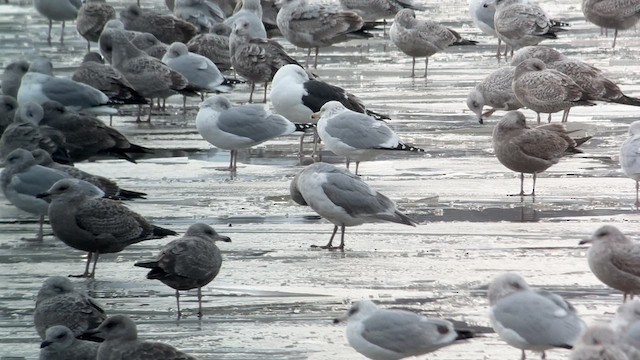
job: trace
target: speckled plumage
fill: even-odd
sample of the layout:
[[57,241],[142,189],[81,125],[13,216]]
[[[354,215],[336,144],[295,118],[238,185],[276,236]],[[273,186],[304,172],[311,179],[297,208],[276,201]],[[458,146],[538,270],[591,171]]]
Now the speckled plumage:
[[212,33],[200,34],[193,38],[186,44],[190,52],[196,53],[206,57],[216,64],[216,65],[221,71],[225,71],[231,69],[231,59],[229,45],[229,37],[231,30],[221,23],[212,28]]
[[[497,110],[502,110],[507,111],[520,109],[522,105],[516,97],[512,88],[512,84],[515,72],[515,67],[511,66],[504,66],[496,70],[486,77],[471,90],[467,98],[467,105],[469,109],[475,113],[480,123],[483,123],[483,116],[488,116]],[[483,109],[486,105],[492,108],[483,114]]]
[[582,0],[582,11],[588,21],[596,25],[607,29],[611,28],[615,29],[615,33],[613,43],[613,47],[615,47],[618,30],[626,30],[635,26],[640,18],[640,0]]
[[172,43],[177,41],[182,42],[187,42],[198,33],[198,29],[193,24],[170,15],[163,15],[150,10],[144,10],[133,4],[121,11],[120,18],[126,29],[129,30],[152,33],[159,40],[164,43]]
[[6,95],[0,95],[0,136],[4,133],[5,129],[12,123],[16,112],[18,108],[18,104],[16,100],[12,96]]
[[88,48],[90,48],[90,42],[97,42],[102,31],[108,21],[116,18],[116,13],[114,8],[103,0],[87,0],[81,8],[79,9],[76,22],[76,27],[79,34],[87,40],[88,44]]
[[100,343],[84,340],[76,339],[70,329],[63,325],[54,325],[46,330],[44,340],[40,346],[40,351],[39,360],[96,360],[97,352]]
[[494,26],[499,38],[515,50],[522,48],[520,47],[535,45],[546,39],[553,39],[557,38],[553,22],[548,17],[541,7],[533,3],[524,3],[519,0],[496,0],[496,11],[494,17]]

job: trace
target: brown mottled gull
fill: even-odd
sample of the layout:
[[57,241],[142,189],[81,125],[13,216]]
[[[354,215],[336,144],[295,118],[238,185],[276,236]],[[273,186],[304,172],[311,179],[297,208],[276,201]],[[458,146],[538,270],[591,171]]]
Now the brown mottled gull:
[[415,77],[415,61],[416,57],[425,57],[425,68],[424,77],[427,77],[428,60],[430,56],[451,46],[460,45],[475,45],[477,41],[462,39],[458,33],[436,22],[428,20],[417,20],[414,11],[410,9],[402,9],[396,14],[394,22],[390,28],[389,35],[393,43],[405,54],[412,57],[412,70],[411,77]]
[[100,345],[98,351],[97,360],[123,360],[121,359],[134,360],[166,359],[177,360],[197,360],[196,358],[182,352],[167,344],[156,342],[149,342],[138,340],[136,324],[128,317],[124,315],[115,315],[110,317],[100,326],[92,331],[92,333],[105,339]]
[[574,153],[582,153],[577,147],[591,138],[572,139],[564,126],[559,124],[547,124],[532,128],[527,126],[524,114],[518,111],[509,111],[493,129],[493,146],[496,157],[503,165],[513,171],[520,173],[521,185],[520,196],[524,196],[523,184],[525,173],[533,174],[533,185],[531,195],[535,195],[536,176],[558,162],[561,157]]
[[75,290],[73,284],[68,278],[60,276],[54,276],[46,279],[43,284],[37,295],[34,316],[34,321],[36,329],[41,338],[45,338],[46,330],[50,327],[56,325],[64,325],[72,331],[74,337],[79,338],[93,338],[86,330],[94,329],[106,319],[105,313],[101,306],[88,296]]
[[135,47],[143,51],[149,55],[153,57],[161,60],[166,53],[169,46],[159,41],[153,34],[149,33],[140,32],[135,35],[130,41]]
[[[516,97],[512,87],[515,71],[515,66],[503,66],[489,75],[479,83],[469,92],[466,102],[469,109],[475,113],[480,124],[483,124],[483,117],[488,117],[497,110],[502,110],[507,111],[521,109],[523,106]],[[482,112],[485,106],[491,107],[490,111]]]
[[225,14],[216,2],[207,0],[176,0],[173,12],[174,16],[192,24],[201,32],[208,32],[212,26],[225,20]]
[[592,98],[568,76],[556,70],[547,68],[544,62],[538,59],[533,58],[524,61],[517,66],[515,70],[515,74],[512,86],[517,99],[526,107],[534,111],[538,114],[537,120],[540,121],[540,113],[548,113],[551,121],[551,114],[560,111],[564,111],[562,122],[566,122],[568,118],[568,112],[571,107],[578,106],[591,106],[596,104],[591,102]]
[[144,10],[133,3],[120,12],[120,18],[127,30],[129,30],[152,33],[159,40],[164,43],[172,43],[178,41],[183,42],[187,42],[198,33],[198,29],[194,25],[190,23],[170,15],[165,15],[149,10]]
[[2,75],[0,78],[0,86],[2,90],[2,94],[12,96],[13,98],[17,98],[17,94],[20,87],[21,80],[24,75],[28,72],[30,64],[24,60],[18,60],[10,63],[6,66]]
[[178,239],[174,240],[163,246],[155,260],[135,263],[135,266],[151,269],[147,275],[147,279],[156,279],[176,290],[176,295],[178,318],[182,316],[180,308],[179,291],[184,290],[198,289],[198,317],[202,317],[202,297],[201,288],[211,282],[219,273],[222,262],[222,257],[219,249],[214,242],[218,241],[231,242],[230,238],[218,234],[211,226],[201,223],[197,223],[190,226],[184,236]]
[[108,63],[111,64],[111,51],[112,53],[111,45],[112,44],[105,39],[110,39],[110,36],[105,36],[103,40],[103,34],[111,34],[112,32],[107,30],[116,30],[123,33],[130,42],[136,35],[142,33],[135,31],[125,30],[124,25],[121,21],[117,19],[113,19],[108,21],[103,30],[99,38],[98,42],[101,54]]
[[12,123],[16,112],[18,108],[18,104],[16,100],[12,97],[8,95],[0,95],[0,136],[4,133],[5,129]]
[[231,69],[231,59],[229,47],[229,37],[232,30],[223,24],[217,24],[211,28],[210,33],[200,34],[191,39],[186,45],[187,45],[189,51],[206,57],[216,64],[217,67],[222,71],[226,71]]
[[57,325],[47,328],[44,339],[40,345],[40,351],[39,360],[96,360],[97,352],[99,346],[98,342],[76,339],[70,329],[63,325]]
[[371,33],[361,30],[364,22],[359,15],[351,11],[342,11],[336,6],[317,3],[310,3],[305,0],[282,0],[281,8],[277,16],[277,25],[284,37],[293,45],[303,48],[308,48],[307,63],[308,66],[311,49],[315,47],[314,67],[317,67],[317,60],[319,48],[354,39],[372,37]]
[[116,18],[116,14],[115,9],[104,0],[86,0],[78,12],[76,23],[76,27],[79,34],[87,40],[87,48],[90,52],[90,42],[97,42],[102,31],[108,21]]
[[565,55],[558,51],[550,47],[537,45],[535,46],[527,46],[520,49],[515,52],[511,59],[510,65],[515,66],[519,65],[522,62],[527,59],[534,58],[540,59],[542,61],[547,64],[567,59]]
[[569,356],[569,360],[629,360],[619,343],[618,337],[610,326],[597,324],[591,326],[583,333]]
[[640,189],[640,121],[636,121],[629,125],[628,135],[630,136],[623,142],[620,151],[620,159],[619,159],[623,173],[628,177],[635,181],[636,185],[636,197],[635,206],[640,208],[640,199],[639,195]]
[[634,27],[640,18],[640,1],[636,0],[582,0],[582,11],[588,21],[593,23],[598,26],[608,29],[612,28],[615,29],[612,48],[615,48],[618,30],[626,30]]
[[[290,186],[291,197],[299,204],[309,206],[322,217],[334,224],[333,233],[327,245],[320,247],[326,249],[339,249],[344,251],[345,226],[355,226],[371,222],[391,222],[413,226],[417,225],[413,220],[399,211],[393,201],[375,190],[358,176],[345,169],[330,164],[319,162],[306,167],[295,176]],[[340,226],[341,232],[341,241],[338,247],[332,245],[333,240]]]
[[[53,231],[57,238],[69,246],[89,253],[85,272],[79,277],[94,277],[99,254],[120,252],[128,246],[142,241],[161,238],[171,235],[177,235],[174,231],[153,225],[140,215],[132,211],[117,201],[103,198],[92,198],[86,195],[72,179],[64,179],[57,182],[46,192],[38,195],[39,197],[51,200],[48,213]],[[93,269],[89,273],[89,266],[93,256]]]
[[620,230],[611,225],[605,225],[596,230],[589,239],[582,240],[579,244],[592,244],[587,253],[587,257],[590,269],[598,279],[608,286],[624,293],[623,302],[637,294],[640,294],[640,243],[627,238]]

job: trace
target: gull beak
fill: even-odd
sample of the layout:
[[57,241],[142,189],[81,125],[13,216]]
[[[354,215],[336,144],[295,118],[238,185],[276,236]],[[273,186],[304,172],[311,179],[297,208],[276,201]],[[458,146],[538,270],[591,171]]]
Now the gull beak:
[[592,240],[590,239],[582,239],[579,243],[579,245],[591,244],[592,242]]
[[53,343],[50,341],[46,340],[44,341],[40,344],[40,348],[44,348],[48,346]]
[[316,112],[311,115],[311,119],[316,121],[320,119],[321,115],[320,116],[320,112]]
[[42,193],[38,194],[37,193],[36,198],[45,199],[49,197],[50,195],[50,193],[46,192]]
[[216,235],[218,236],[214,239],[217,241],[230,242],[232,242],[232,241],[229,237],[220,235]]

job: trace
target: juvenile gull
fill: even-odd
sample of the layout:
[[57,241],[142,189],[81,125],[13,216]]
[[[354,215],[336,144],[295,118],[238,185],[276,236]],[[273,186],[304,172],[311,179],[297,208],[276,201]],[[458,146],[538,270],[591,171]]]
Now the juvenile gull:
[[51,42],[52,21],[62,21],[62,27],[60,39],[60,42],[63,43],[64,37],[65,22],[68,21],[75,20],[82,3],[80,0],[34,0],[33,2],[34,6],[38,13],[47,18],[49,22],[47,41],[50,46]]
[[6,95],[0,95],[0,136],[4,133],[5,129],[12,123],[16,112],[18,108],[18,104],[16,100],[12,96]]
[[121,21],[117,19],[113,19],[108,21],[103,30],[99,38],[98,43],[100,49],[100,53],[109,64],[112,63],[111,59],[112,45],[110,41],[113,30],[123,33],[128,40],[132,41],[137,34],[141,34],[141,32],[135,31],[125,30],[124,25]]
[[116,14],[115,9],[104,0],[85,0],[83,5],[79,10],[76,22],[76,27],[79,34],[87,40],[87,50],[90,51],[90,42],[98,42],[99,37],[108,21],[116,18]]
[[[216,2],[205,0],[176,0],[173,13],[176,17],[192,24],[201,32],[208,32],[212,26],[225,20],[225,14]],[[174,40],[186,42],[187,40]]]
[[586,325],[578,316],[575,308],[560,296],[550,292],[532,289],[520,275],[507,272],[496,277],[489,286],[488,293],[490,308],[490,320],[493,328],[500,337],[508,344],[522,351],[521,359],[525,359],[525,350],[541,351],[543,360],[545,357],[545,350],[556,348],[572,349],[582,332],[586,329]]
[[583,333],[578,342],[573,349],[569,358],[571,360],[629,360],[622,348],[618,343],[618,338],[613,330],[608,325],[592,325]]
[[535,196],[535,186],[537,174],[542,172],[558,162],[562,156],[582,152],[577,147],[591,138],[572,139],[564,126],[560,124],[547,124],[532,128],[527,126],[524,114],[518,111],[510,111],[498,122],[493,131],[493,146],[496,157],[504,166],[513,171],[520,173],[521,185],[520,196],[525,196],[523,186],[525,173],[533,174],[533,184],[531,196]]
[[124,315],[113,315],[106,320],[97,329],[91,330],[94,334],[105,339],[100,345],[98,351],[97,360],[120,360],[124,359],[131,360],[163,359],[188,360],[196,360],[196,358],[186,354],[166,344],[158,342],[149,342],[138,340],[136,325],[130,318]]
[[[413,220],[399,211],[393,201],[375,190],[358,176],[352,173],[348,169],[340,168],[330,164],[320,162],[309,165],[297,174],[290,184],[290,191],[292,199],[300,205],[308,205],[322,217],[334,224],[333,232],[327,245],[319,247],[326,249],[339,249],[344,252],[344,238],[346,226],[355,226],[371,222],[391,222],[413,226],[417,226]],[[331,245],[339,227],[341,231],[341,241],[338,247]]]
[[460,45],[475,45],[477,41],[462,39],[457,32],[431,20],[417,20],[414,11],[410,9],[403,9],[396,14],[394,22],[391,27],[389,34],[392,41],[401,51],[407,55],[412,57],[412,70],[411,77],[415,77],[415,61],[416,57],[425,57],[425,68],[424,77],[427,77],[428,60],[430,56],[451,46]]
[[494,26],[494,17],[496,9],[494,0],[469,0],[469,13],[474,24],[484,33],[490,36],[496,37],[498,40],[498,44],[496,56],[500,58],[501,41],[496,32]]
[[207,142],[221,149],[231,150],[229,170],[235,173],[236,169],[238,149],[251,147],[280,136],[289,135],[296,131],[305,131],[313,126],[309,124],[295,124],[280,115],[273,114],[268,110],[266,105],[260,104],[249,104],[234,106],[225,96],[216,95],[208,98],[199,105],[200,109],[196,118],[196,126],[200,134]]
[[219,273],[222,263],[222,257],[219,249],[214,242],[218,241],[231,242],[230,238],[218,234],[211,226],[201,223],[197,223],[190,226],[184,236],[178,239],[174,240],[163,246],[155,260],[135,263],[135,266],[151,269],[147,275],[147,279],[156,279],[176,290],[176,295],[178,318],[182,315],[180,308],[179,291],[184,290],[198,289],[198,317],[202,317],[202,297],[201,288],[211,282]]
[[629,127],[628,134],[629,136],[623,143],[620,150],[620,162],[623,173],[636,182],[636,197],[635,206],[640,208],[640,199],[639,195],[640,187],[640,121],[634,121]]
[[168,50],[168,45],[161,42],[151,33],[140,32],[135,35],[131,41],[131,42],[135,47],[153,57],[161,60]]
[[317,67],[317,60],[319,48],[354,39],[372,37],[371,33],[361,30],[364,23],[363,19],[353,11],[342,11],[336,6],[317,3],[309,3],[305,0],[283,0],[277,16],[277,24],[282,34],[289,42],[298,47],[308,48],[307,61],[308,67],[311,49],[315,48],[314,68]]
[[511,59],[510,65],[517,66],[525,60],[532,58],[536,58],[542,61],[546,64],[549,64],[567,59],[567,57],[558,51],[550,47],[544,46],[534,45],[536,46],[528,46],[521,48],[515,52]]
[[605,225],[596,230],[589,239],[581,240],[579,245],[588,244],[592,244],[587,253],[587,257],[590,269],[598,279],[608,286],[624,293],[623,302],[628,298],[633,299],[634,294],[640,294],[640,243],[627,238],[620,230],[611,225]]
[[63,325],[56,325],[50,327],[46,330],[44,340],[40,345],[40,351],[39,360],[96,360],[99,343],[90,341],[76,339],[70,329]]
[[[57,182],[46,192],[38,195],[38,197],[51,200],[48,213],[53,231],[57,238],[69,246],[89,253],[85,272],[79,277],[94,277],[99,254],[120,252],[128,246],[142,241],[161,238],[171,235],[177,235],[174,231],[152,225],[140,215],[132,211],[117,201],[109,199],[91,197],[86,195],[72,179],[64,179]],[[94,257],[92,270],[89,274],[89,267],[92,257]]]
[[339,0],[340,4],[344,10],[356,12],[365,22],[372,22],[376,20],[383,19],[386,25],[386,19],[394,18],[397,12],[405,8],[414,10],[423,11],[427,8],[416,4],[409,0]]
[[256,83],[265,83],[264,101],[266,104],[267,88],[267,83],[271,81],[278,70],[283,66],[290,64],[294,64],[299,65],[296,60],[290,57],[283,48],[277,41],[268,39],[254,38],[250,37],[250,24],[245,18],[241,18],[235,21],[234,27],[230,36],[230,47],[231,63],[235,71],[250,82],[250,93],[249,102],[252,102],[252,98]]
[[239,11],[225,20],[224,20],[223,24],[233,29],[236,20],[241,19],[246,20],[249,25],[249,31],[248,33],[251,38],[267,38],[267,33],[264,25],[262,21],[262,8],[260,0],[241,0],[240,3],[242,7]]
[[198,29],[192,24],[183,20],[174,17],[170,15],[163,15],[150,10],[143,10],[138,6],[133,3],[120,12],[120,19],[127,30],[129,30],[152,33],[159,40],[164,43],[172,43],[177,41],[182,42],[187,42],[198,33]]
[[379,360],[394,360],[417,356],[433,352],[443,347],[453,344],[458,340],[466,339],[474,336],[468,332],[460,332],[456,330],[451,322],[443,319],[431,318],[409,311],[397,309],[382,309],[368,299],[354,303],[348,312],[340,318],[334,319],[334,323],[347,321],[346,334],[349,344],[358,352],[370,359]]
[[537,113],[538,124],[540,121],[540,113],[549,113],[548,121],[550,122],[551,118],[551,114],[560,111],[564,111],[562,122],[567,122],[570,107],[578,106],[593,106],[592,98],[568,76],[556,70],[547,68],[544,62],[535,58],[525,60],[516,66],[512,87],[517,99],[521,104]]
[[640,301],[636,300],[631,300],[619,306],[613,319],[610,325],[615,331],[619,340],[619,344],[630,360],[636,360],[640,359]]
[[190,52],[196,53],[206,57],[210,60],[215,63],[219,70],[226,71],[231,69],[231,61],[229,49],[229,36],[231,33],[231,29],[222,24],[216,24],[211,28],[210,33],[202,34],[197,35],[186,44]]
[[393,130],[383,122],[377,120],[370,116],[349,110],[342,103],[335,101],[330,101],[322,105],[319,113],[314,113],[314,118],[318,119],[317,124],[318,135],[325,144],[328,149],[337,155],[347,157],[347,169],[351,161],[355,161],[356,165],[355,174],[358,175],[359,162],[371,160],[386,151],[424,152],[424,150],[404,143]]
[[[515,66],[503,66],[493,72],[479,83],[469,92],[466,102],[469,109],[475,113],[480,124],[483,124],[483,117],[488,117],[497,110],[507,111],[521,109],[522,105],[516,97],[512,87],[512,83],[515,75]],[[491,107],[490,111],[482,112],[485,106]]]
[[46,330],[52,326],[59,325],[65,326],[72,331],[74,337],[91,339],[94,337],[87,333],[87,330],[96,328],[99,325],[106,319],[105,313],[101,306],[88,296],[75,290],[73,284],[68,278],[60,276],[53,276],[45,280],[37,295],[34,313],[34,321],[37,332],[42,339],[45,339]]
[[582,10],[585,17],[588,21],[606,29],[615,28],[612,48],[615,48],[618,30],[626,30],[635,26],[640,18],[640,1],[634,0],[582,0]]
[[20,87],[22,77],[27,73],[30,65],[26,60],[20,60],[9,63],[5,68],[1,78],[0,79],[0,86],[2,90],[2,94],[12,96],[13,98],[17,98],[17,94]]

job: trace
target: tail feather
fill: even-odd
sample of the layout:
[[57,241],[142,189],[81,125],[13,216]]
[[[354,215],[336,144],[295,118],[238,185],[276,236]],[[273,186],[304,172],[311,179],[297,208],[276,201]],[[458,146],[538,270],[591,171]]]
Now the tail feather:
[[127,199],[146,199],[146,193],[127,190],[125,189],[119,189],[117,196],[118,196],[126,200]]
[[616,99],[613,99],[610,101],[619,104],[629,105],[636,106],[640,106],[640,98],[635,98],[624,95]]
[[457,334],[456,340],[463,340],[471,338],[473,338],[477,335],[471,330],[467,329],[455,329],[455,330]]
[[149,268],[154,268],[158,266],[158,262],[156,261],[150,261],[146,262],[138,262],[134,263],[134,266],[138,267]]
[[397,146],[393,147],[379,147],[375,149],[384,150],[397,150],[401,151],[420,152],[425,152],[425,150],[421,148],[416,147],[402,143],[399,143]]
[[374,35],[369,32],[365,29],[362,28],[356,31],[350,32],[346,35],[349,37],[358,38],[370,38],[374,36]]
[[392,119],[387,115],[385,114],[381,114],[367,109],[366,111],[365,109],[366,114],[372,117],[377,120],[388,120]]
[[556,36],[555,32],[550,31],[548,32],[543,34],[537,35],[537,36],[549,39],[557,39],[557,34]]
[[391,222],[413,226],[415,227],[417,224],[414,220],[407,216],[396,210],[393,215],[389,214],[376,214],[372,216],[374,218],[378,220],[388,221]]
[[478,42],[473,40],[463,39],[461,39],[451,44],[450,46],[459,46],[474,45],[478,44]]
[[162,238],[168,236],[173,236],[178,235],[178,233],[172,230],[153,225],[153,236],[156,238]]
[[295,123],[295,132],[301,132],[306,133],[315,129],[316,125],[311,123],[302,124],[298,123]]
[[239,79],[231,78],[227,78],[225,77],[222,84],[220,85],[230,85],[243,84],[247,82]]
[[[551,19],[550,21],[553,28],[570,27],[571,25],[571,24],[563,22],[559,20],[555,19]],[[566,31],[566,29],[560,29],[558,30],[565,31]]]
[[577,148],[578,147],[586,142],[592,138],[592,136],[589,136],[585,137],[572,139],[575,141],[576,145],[572,147],[569,147],[566,151],[566,153],[572,154],[576,154],[583,153],[583,151],[582,150]]

